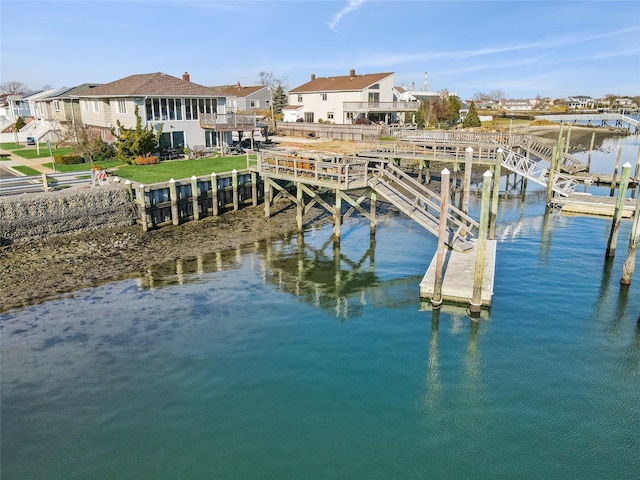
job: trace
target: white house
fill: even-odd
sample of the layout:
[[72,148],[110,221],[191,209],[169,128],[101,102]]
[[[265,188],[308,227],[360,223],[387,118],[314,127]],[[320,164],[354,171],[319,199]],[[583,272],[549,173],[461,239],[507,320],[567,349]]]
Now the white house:
[[267,86],[260,85],[256,86],[242,86],[240,82],[234,85],[213,86],[212,89],[226,96],[226,101],[227,111],[235,113],[255,112],[261,110],[269,110],[271,107],[271,93]]
[[398,113],[406,111],[417,111],[417,102],[398,102],[394,96],[394,73],[389,72],[359,75],[352,69],[347,76],[317,77],[312,73],[310,81],[289,91],[288,98],[288,107],[285,111],[285,121],[290,121],[294,118],[301,118],[306,122],[325,122],[341,124],[349,124],[363,117],[376,122],[390,123],[397,120]]

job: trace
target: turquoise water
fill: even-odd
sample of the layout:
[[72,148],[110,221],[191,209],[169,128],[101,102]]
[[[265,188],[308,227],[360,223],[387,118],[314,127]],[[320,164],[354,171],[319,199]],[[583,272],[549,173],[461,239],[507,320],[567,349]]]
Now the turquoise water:
[[[640,470],[640,333],[636,321],[640,312],[640,274],[637,270],[628,289],[619,286],[631,223],[623,221],[616,257],[607,263],[604,257],[611,220],[544,213],[544,193],[531,191],[524,200],[513,197],[501,200],[493,307],[478,321],[471,321],[464,308],[433,312],[419,301],[418,284],[436,250],[436,238],[402,216],[385,216],[372,243],[367,222],[359,217],[347,221],[339,250],[329,241],[330,229],[325,228],[160,267],[141,279],[114,282],[2,315],[1,467],[2,479],[234,479],[475,478],[632,479]],[[472,214],[477,217],[478,199],[474,197]]]

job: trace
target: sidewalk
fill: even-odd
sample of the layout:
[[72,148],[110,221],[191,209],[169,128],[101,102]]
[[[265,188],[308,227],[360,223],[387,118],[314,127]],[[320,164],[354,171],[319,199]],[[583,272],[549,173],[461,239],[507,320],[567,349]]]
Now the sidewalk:
[[16,166],[27,166],[41,173],[56,173],[51,166],[51,158],[49,157],[33,159],[26,159],[17,155],[11,151],[0,149],[0,153],[2,156],[2,160],[0,160],[2,166],[10,169],[18,175],[24,176],[24,174],[12,168]]

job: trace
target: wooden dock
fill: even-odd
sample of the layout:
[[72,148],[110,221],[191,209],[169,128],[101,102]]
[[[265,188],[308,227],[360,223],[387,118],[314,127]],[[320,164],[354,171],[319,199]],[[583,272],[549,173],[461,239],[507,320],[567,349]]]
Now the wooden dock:
[[[556,200],[561,206],[562,213],[580,215],[587,215],[613,217],[617,198],[615,197],[593,195],[588,193],[574,193],[569,197]],[[635,211],[636,200],[626,198],[622,211],[622,218],[631,218]]]
[[[451,250],[446,251],[442,293],[443,303],[469,304],[473,294],[473,287],[477,247],[468,252],[458,252]],[[487,240],[481,299],[483,308],[491,305],[493,293],[497,240]],[[436,257],[435,255],[420,285],[420,297],[428,300],[433,296],[434,290]],[[477,242],[477,239],[472,242]]]

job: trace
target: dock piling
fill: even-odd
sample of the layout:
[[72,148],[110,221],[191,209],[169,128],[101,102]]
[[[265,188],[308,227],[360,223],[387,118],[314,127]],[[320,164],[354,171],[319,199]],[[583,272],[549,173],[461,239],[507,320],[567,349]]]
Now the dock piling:
[[472,298],[470,304],[470,312],[472,317],[479,317],[482,305],[482,289],[483,277],[485,266],[485,260],[489,214],[491,192],[492,174],[488,169],[483,175],[483,185],[481,203],[481,209],[477,248],[474,276],[474,281]]
[[496,154],[496,160],[494,168],[493,180],[493,191],[491,205],[490,218],[489,239],[494,240],[495,239],[499,198],[499,193],[501,173],[501,168],[503,157],[503,150],[498,147]]
[[176,182],[172,177],[169,181],[169,187],[171,210],[171,216],[173,225],[179,225],[179,213],[177,201],[177,197]]
[[625,201],[627,188],[629,181],[631,166],[627,161],[622,168],[620,184],[618,191],[618,196],[616,202],[613,219],[610,232],[606,253],[606,257],[614,257],[615,253],[620,222]]
[[614,170],[612,177],[611,188],[610,193],[610,197],[614,197],[617,181],[617,176],[622,150],[622,145],[620,142],[618,145],[617,151],[617,155]]
[[463,200],[462,209],[465,214],[468,214],[469,204],[469,199],[471,184],[472,162],[473,148],[468,146],[465,150],[464,178],[464,183]]
[[634,214],[628,251],[626,260],[623,267],[623,274],[620,282],[624,285],[628,285],[631,283],[631,279],[635,266],[635,259],[638,247],[640,236],[640,195],[639,195],[636,202],[635,212]]
[[198,198],[199,200],[198,183],[197,178],[194,174],[191,178],[191,191],[193,211],[193,218],[196,222],[200,217],[199,210],[199,203]]
[[443,270],[445,248],[446,222],[449,199],[450,171],[446,168],[441,171],[441,204],[439,221],[438,240],[434,285],[434,292],[431,301],[433,308],[439,308],[442,303],[442,296]]

